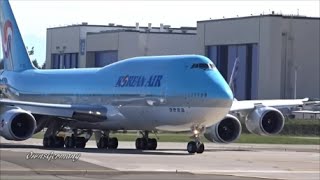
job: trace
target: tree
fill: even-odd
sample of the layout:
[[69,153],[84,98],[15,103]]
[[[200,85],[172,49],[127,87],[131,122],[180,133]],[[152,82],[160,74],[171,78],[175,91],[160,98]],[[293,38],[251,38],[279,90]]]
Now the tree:
[[47,68],[46,67],[46,63],[43,63],[42,68],[43,69]]
[[4,60],[2,60],[4,59],[0,60],[0,69],[4,69]]
[[40,69],[41,69],[41,68],[38,63],[36,59],[35,59],[33,60],[32,61],[33,65],[37,68]]
[[34,48],[33,46],[29,52],[28,47],[26,47],[29,57],[30,55],[34,55]]

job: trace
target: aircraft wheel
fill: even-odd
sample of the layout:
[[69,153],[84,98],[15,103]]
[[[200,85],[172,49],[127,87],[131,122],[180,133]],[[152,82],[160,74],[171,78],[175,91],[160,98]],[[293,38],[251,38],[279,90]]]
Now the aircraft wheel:
[[49,138],[48,136],[48,142],[47,140],[48,146],[48,147],[53,148],[57,147],[56,146],[56,140],[54,136],[50,136]]
[[145,138],[141,138],[140,145],[140,146],[142,150],[146,150],[148,147],[147,140]]
[[43,147],[47,148],[48,146],[49,148],[48,141],[48,137],[44,137],[43,140]]
[[58,148],[63,148],[64,146],[64,144],[65,142],[63,137],[57,137],[56,135],[55,140],[55,147]]
[[201,154],[202,153],[203,153],[205,148],[203,143],[200,143],[197,148],[197,153]]
[[144,150],[147,149],[147,140],[143,138],[137,138],[136,141],[136,149],[140,150]]
[[135,144],[137,150],[140,150],[142,148],[140,147],[141,141],[140,143],[141,139],[142,138],[137,138]]
[[116,138],[110,138],[108,144],[108,148],[111,149],[117,149],[118,145],[118,139]]
[[146,149],[152,150],[156,150],[157,146],[157,140],[154,138],[150,138],[152,139],[148,139],[148,146],[147,144],[148,148]]
[[101,149],[100,139],[97,143],[96,141],[97,148],[100,149]]
[[99,141],[100,148],[102,148],[103,149],[108,147],[108,142],[109,144],[108,140],[109,139],[105,137],[101,137]]
[[74,148],[75,146],[75,139],[74,138],[67,136],[69,137],[66,137],[65,143],[65,147],[68,148]]
[[194,154],[197,150],[197,147],[196,142],[192,141],[190,141],[187,146],[187,150],[190,154]]
[[75,147],[78,148],[85,148],[86,144],[86,139],[83,137],[77,137],[75,141]]

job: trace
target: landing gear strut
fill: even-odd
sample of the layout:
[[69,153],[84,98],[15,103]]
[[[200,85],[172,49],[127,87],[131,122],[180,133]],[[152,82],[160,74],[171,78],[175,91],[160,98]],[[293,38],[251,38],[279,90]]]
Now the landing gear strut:
[[46,148],[63,148],[64,146],[64,138],[62,137],[57,136],[58,132],[62,126],[62,122],[58,120],[54,120],[54,119],[51,121],[49,121],[48,127],[44,135],[43,142],[43,146]]
[[[117,149],[118,145],[118,139],[115,137],[111,138],[109,137],[110,131],[103,131],[102,135],[100,132],[100,137],[97,143],[97,147],[100,149],[107,149],[105,148],[112,149]],[[96,138],[98,137],[97,135]]]
[[148,138],[149,132],[147,131],[143,132],[139,132],[142,134],[142,138],[137,138],[135,143],[136,147],[136,149],[141,150],[156,150],[157,146],[157,140],[154,138]]
[[199,153],[199,154],[203,153],[205,149],[204,145],[200,140],[200,132],[201,134],[204,130],[204,128],[194,128],[192,132],[193,132],[193,136],[191,136],[195,139],[194,141],[190,141],[187,146],[187,150],[190,154]]

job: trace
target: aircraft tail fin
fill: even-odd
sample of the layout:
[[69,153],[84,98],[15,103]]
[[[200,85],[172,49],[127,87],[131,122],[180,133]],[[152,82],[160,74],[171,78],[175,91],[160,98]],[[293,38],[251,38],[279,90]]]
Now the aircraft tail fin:
[[229,80],[229,85],[233,92],[234,94],[235,92],[235,82],[239,69],[239,65],[240,61],[238,57],[237,57],[234,63],[233,69]]
[[34,67],[30,60],[25,46],[23,41],[17,24],[10,5],[8,0],[0,0],[0,24],[1,34],[3,53],[4,66],[4,70],[9,71],[14,71],[18,72],[29,69],[34,69]]

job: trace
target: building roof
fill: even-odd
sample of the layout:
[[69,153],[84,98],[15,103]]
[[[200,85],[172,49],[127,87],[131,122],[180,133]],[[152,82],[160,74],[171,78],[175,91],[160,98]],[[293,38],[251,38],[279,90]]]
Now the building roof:
[[[103,27],[118,28],[116,27],[121,28],[125,28],[132,29],[136,28],[136,26],[132,26],[116,25],[92,25],[87,23],[84,23],[80,24],[75,24],[63,26],[55,27],[46,28],[49,29],[57,29],[62,28],[79,27]],[[195,27],[185,27],[183,26],[179,28],[172,28],[170,27],[165,29],[180,30],[197,30],[197,28]],[[143,29],[147,29],[150,27],[146,26],[139,26],[139,28]],[[160,29],[160,27],[152,27],[152,29]]]
[[[108,30],[97,32],[89,32],[87,33],[88,35],[97,34],[111,33],[126,32],[134,32],[141,33],[158,34],[168,34],[177,35],[175,34],[180,35],[178,34],[185,35],[196,35],[196,33],[188,32],[173,32],[175,31],[170,32],[164,31],[165,32],[157,31],[141,31],[134,29],[115,29],[113,30]],[[182,29],[177,29],[180,30]]]
[[263,14],[259,15],[248,16],[240,17],[236,17],[221,19],[213,19],[207,20],[197,21],[197,23],[204,23],[208,22],[223,21],[232,20],[247,19],[251,18],[266,17],[278,17],[286,19],[299,19],[316,20],[320,20],[320,17],[311,17],[295,15],[290,15],[274,14],[270,14],[262,15]]

